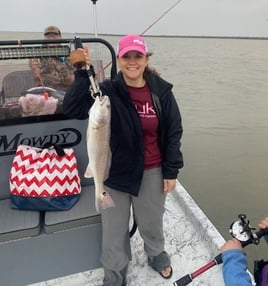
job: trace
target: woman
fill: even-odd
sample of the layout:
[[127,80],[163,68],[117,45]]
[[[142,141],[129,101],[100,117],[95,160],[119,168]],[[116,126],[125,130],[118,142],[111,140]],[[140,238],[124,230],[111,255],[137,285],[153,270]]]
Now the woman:
[[[116,207],[102,210],[102,218],[103,236],[101,262],[104,268],[103,286],[119,286],[126,285],[127,268],[131,257],[130,248],[129,229],[130,206],[132,204],[139,231],[144,241],[144,249],[148,256],[148,264],[164,278],[169,279],[172,275],[172,269],[169,255],[164,251],[163,218],[166,195],[174,190],[179,169],[183,167],[183,158],[180,149],[181,144],[182,128],[180,112],[172,91],[172,85],[164,80],[153,70],[148,67],[150,53],[149,55],[144,39],[137,35],[128,35],[121,38],[118,44],[117,61],[120,70],[115,79],[104,81],[100,86],[104,95],[110,96],[111,106],[111,134],[110,145],[112,153],[112,159],[109,176],[105,183],[106,191],[111,195]],[[82,119],[88,117],[88,111],[93,103],[93,99],[89,94],[89,80],[87,74],[83,69],[75,72],[75,81],[65,96],[63,106],[65,114],[74,118]],[[91,64],[85,51],[87,65]]]

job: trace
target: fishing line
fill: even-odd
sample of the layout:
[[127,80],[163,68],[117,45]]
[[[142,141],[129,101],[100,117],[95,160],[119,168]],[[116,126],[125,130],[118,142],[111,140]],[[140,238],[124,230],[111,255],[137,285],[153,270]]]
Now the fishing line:
[[[151,24],[140,34],[142,36],[143,35],[149,30],[158,22],[166,15],[176,6],[183,1],[181,0],[179,0],[177,1],[162,14]],[[103,67],[104,71],[112,62],[109,62],[108,64]]]
[[177,5],[181,2],[183,1],[181,0],[179,0],[175,3],[169,8],[159,17],[141,33],[140,35],[143,35],[150,29],[158,22],[167,14]]

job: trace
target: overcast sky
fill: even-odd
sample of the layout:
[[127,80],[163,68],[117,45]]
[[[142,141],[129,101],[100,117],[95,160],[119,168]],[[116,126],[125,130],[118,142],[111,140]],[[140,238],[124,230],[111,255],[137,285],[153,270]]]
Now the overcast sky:
[[[29,31],[38,32],[43,31],[44,27],[53,24],[58,26],[63,32],[82,33],[94,33],[94,23],[97,23],[97,33],[119,34],[136,33],[141,34],[147,29],[146,35],[180,35],[203,36],[238,36],[261,37],[268,37],[268,0],[156,0],[98,0],[94,7],[91,0],[1,0],[0,19],[0,31]],[[176,3],[178,3],[172,10],[165,15],[165,12]],[[161,15],[163,18],[154,24]],[[94,10],[97,14],[94,18]]]

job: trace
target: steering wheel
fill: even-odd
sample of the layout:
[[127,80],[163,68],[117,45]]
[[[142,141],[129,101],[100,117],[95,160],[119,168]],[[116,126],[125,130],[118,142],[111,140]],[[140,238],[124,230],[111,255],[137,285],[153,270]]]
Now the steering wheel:
[[28,93],[41,93],[45,91],[49,92],[50,93],[54,93],[57,91],[54,89],[49,87],[43,86],[39,86],[31,88],[26,91]]
[[65,94],[65,92],[56,90],[53,88],[45,86],[38,86],[36,87],[31,88],[27,90],[26,89],[26,93],[40,94],[41,95],[45,92],[47,92],[49,95],[59,99],[59,103],[60,102],[62,101]]

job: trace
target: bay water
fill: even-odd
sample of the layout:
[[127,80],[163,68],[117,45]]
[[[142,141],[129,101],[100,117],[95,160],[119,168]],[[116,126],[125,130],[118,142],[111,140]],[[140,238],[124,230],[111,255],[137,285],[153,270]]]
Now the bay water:
[[[230,238],[229,229],[230,224],[237,219],[238,214],[245,213],[253,227],[257,227],[258,223],[263,217],[268,216],[268,170],[267,166],[268,158],[268,40],[245,39],[193,38],[165,38],[157,39],[153,38],[148,40],[148,44],[153,48],[155,54],[151,59],[163,77],[174,84],[174,91],[182,114],[184,130],[182,144],[185,166],[177,177],[226,239]],[[259,246],[248,246],[245,250],[249,258],[249,266],[252,271],[254,260],[268,258],[268,245],[262,240]]]

